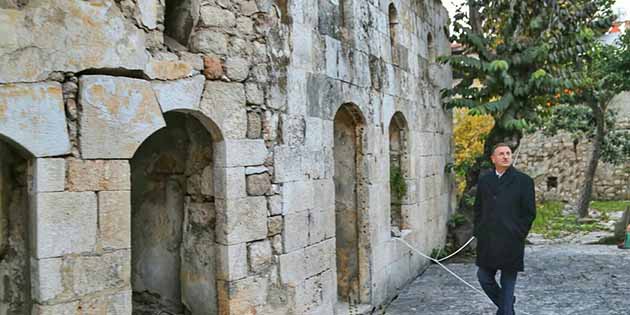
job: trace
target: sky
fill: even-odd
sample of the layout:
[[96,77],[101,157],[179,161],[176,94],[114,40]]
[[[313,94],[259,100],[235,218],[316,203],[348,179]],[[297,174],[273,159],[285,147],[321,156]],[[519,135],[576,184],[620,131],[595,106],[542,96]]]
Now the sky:
[[[613,8],[614,12],[620,17],[619,19],[624,21],[626,20],[630,20],[630,0],[618,0]],[[455,14],[455,10],[460,3],[465,2],[465,0],[442,0],[443,4],[449,12],[451,17]]]

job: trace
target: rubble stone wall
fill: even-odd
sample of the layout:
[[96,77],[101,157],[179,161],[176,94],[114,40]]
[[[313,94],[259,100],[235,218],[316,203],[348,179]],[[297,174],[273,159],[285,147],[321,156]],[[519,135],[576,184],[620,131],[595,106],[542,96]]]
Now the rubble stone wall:
[[[561,133],[554,137],[544,136],[541,132],[526,136],[522,141],[517,166],[535,178],[537,197],[552,200],[561,200],[574,203],[579,197],[580,190],[584,182],[584,175],[592,150],[592,143],[586,139],[577,139],[568,133]],[[630,163],[611,164],[600,161],[594,178],[592,198],[598,200],[630,200]],[[610,109],[617,112],[617,129],[630,129],[630,92],[623,92],[615,97],[611,103]]]
[[[0,274],[27,269],[25,255],[30,255],[30,273],[6,285],[18,288],[0,302],[0,314],[12,314],[10,308],[31,307],[31,314],[142,314],[144,305],[166,310],[165,299],[174,302],[172,313],[237,315],[258,314],[332,314],[346,302],[376,307],[394,296],[397,289],[415,277],[427,263],[395,239],[399,236],[426,253],[444,244],[447,218],[454,205],[453,175],[444,169],[453,156],[451,113],[442,110],[439,89],[450,86],[451,69],[435,62],[435,56],[451,53],[446,32],[447,11],[437,1],[193,0],[26,0],[0,2],[0,135],[11,147],[25,155],[24,180],[0,179],[3,201],[9,190],[21,192],[15,209],[28,208],[28,227],[10,220],[0,241],[17,240],[21,259],[0,261]],[[399,156],[406,192],[397,202],[402,231],[392,230],[389,129],[394,113],[405,120],[405,153]],[[147,278],[148,266],[160,266],[164,278]],[[352,264],[344,265],[341,259],[344,252],[354,253]],[[14,206],[0,212],[2,222],[11,217]],[[335,124],[335,116],[351,115],[351,121]],[[352,216],[337,216],[345,208]],[[3,171],[8,160],[1,156]]]

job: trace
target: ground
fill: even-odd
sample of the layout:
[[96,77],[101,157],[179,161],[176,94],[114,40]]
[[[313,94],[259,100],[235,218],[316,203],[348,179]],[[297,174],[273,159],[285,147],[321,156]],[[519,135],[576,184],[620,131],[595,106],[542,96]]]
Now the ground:
[[[630,281],[630,250],[622,250],[610,245],[589,245],[563,244],[561,245],[535,245],[526,247],[525,272],[519,274],[516,292],[517,302],[516,307],[519,314],[546,315],[617,315],[630,314],[630,300],[627,295]],[[400,293],[398,297],[388,306],[384,314],[389,315],[490,315],[495,314],[496,309],[488,299],[469,288],[433,263],[425,272]],[[479,289],[475,275],[477,268],[473,262],[447,264],[446,266]]]

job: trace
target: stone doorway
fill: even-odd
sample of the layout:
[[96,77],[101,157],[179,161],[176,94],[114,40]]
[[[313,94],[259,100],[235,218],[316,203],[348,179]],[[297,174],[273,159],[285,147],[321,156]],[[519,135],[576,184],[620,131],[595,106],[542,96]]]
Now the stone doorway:
[[339,301],[354,304],[369,302],[368,260],[366,243],[367,239],[366,218],[366,183],[363,165],[364,120],[356,105],[346,104],[341,106],[334,118],[334,166],[336,242],[336,257],[338,296]]
[[0,293],[0,315],[23,314],[30,314],[31,305],[30,268],[29,241],[29,216],[28,193],[28,167],[27,159],[8,143],[0,139]]
[[204,126],[194,117],[185,113],[169,112],[164,115],[166,126],[155,133],[144,142],[131,160],[132,180],[132,266],[133,315],[140,315],[164,312],[171,314],[218,314],[216,279],[215,219],[216,215],[213,180],[214,166],[212,138]]

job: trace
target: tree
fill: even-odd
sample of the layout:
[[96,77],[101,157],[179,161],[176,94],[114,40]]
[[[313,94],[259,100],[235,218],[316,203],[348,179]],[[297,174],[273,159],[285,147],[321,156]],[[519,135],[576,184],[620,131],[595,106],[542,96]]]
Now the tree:
[[[546,102],[549,95],[554,95],[560,86],[571,85],[567,79],[552,76],[559,69],[577,60],[578,55],[590,49],[595,42],[595,35],[608,29],[613,20],[610,8],[613,0],[469,0],[468,4],[473,13],[474,20],[469,19],[461,6],[455,16],[453,29],[455,34],[450,40],[461,43],[465,47],[462,54],[443,57],[442,61],[448,62],[463,79],[452,88],[442,91],[447,100],[445,106],[449,108],[458,107],[468,108],[472,114],[487,114],[493,117],[495,124],[488,136],[484,146],[484,153],[470,170],[467,177],[467,195],[475,184],[482,168],[489,166],[489,158],[492,146],[499,142],[508,142],[514,149],[518,146],[524,130],[543,113],[549,110]],[[464,202],[460,202],[460,210],[471,209]],[[471,199],[464,196],[463,201]]]
[[624,91],[630,90],[630,31],[621,36],[618,45],[607,45],[600,43],[595,44],[591,49],[578,56],[574,67],[563,69],[559,74],[571,81],[571,89],[567,89],[548,101],[569,104],[555,108],[545,127],[547,133],[553,134],[558,130],[565,130],[577,135],[586,135],[592,142],[592,151],[585,173],[585,181],[581,188],[577,204],[577,211],[580,217],[588,216],[588,207],[590,203],[595,173],[600,159],[606,162],[615,163],[630,159],[630,133],[626,131],[615,130],[615,115],[609,109],[609,105],[614,96]]
[[491,116],[487,115],[470,115],[468,109],[464,108],[456,108],[454,111],[454,128],[453,132],[455,148],[454,168],[456,177],[458,196],[464,192],[466,181],[466,175],[474,164],[477,158],[483,154],[484,145],[485,139],[495,123]]

